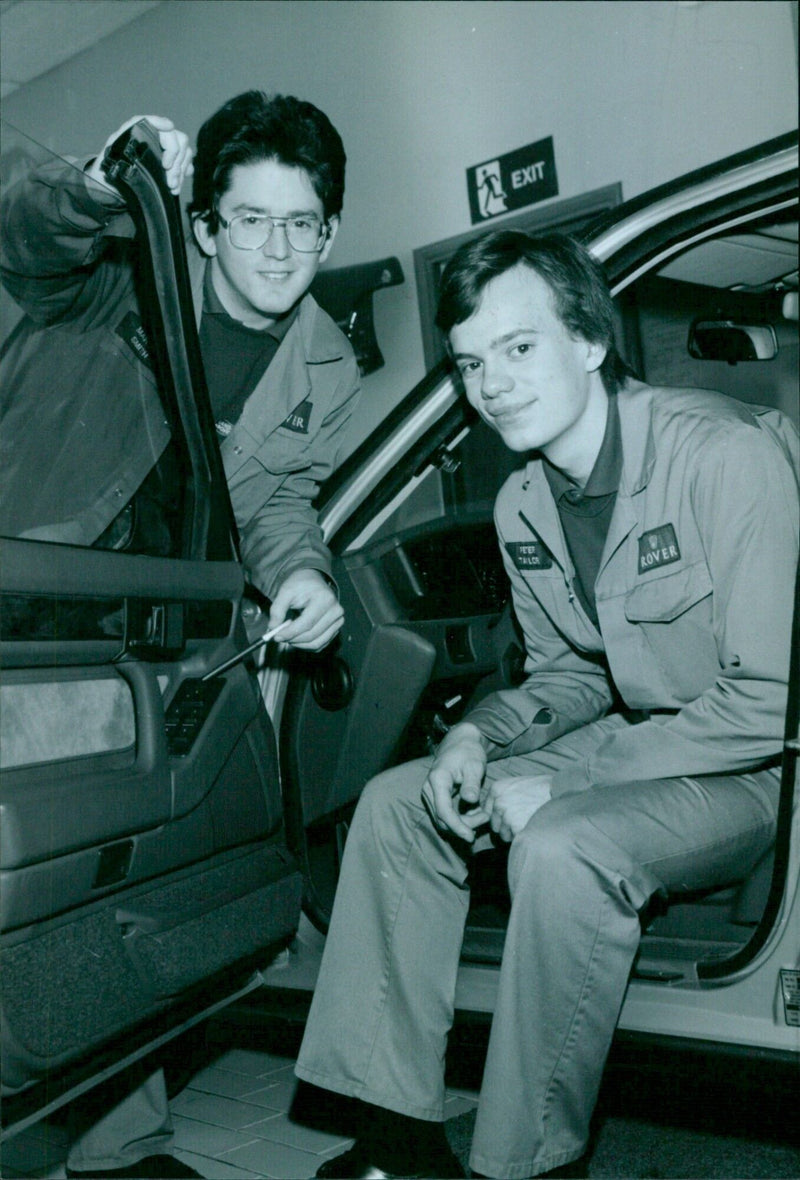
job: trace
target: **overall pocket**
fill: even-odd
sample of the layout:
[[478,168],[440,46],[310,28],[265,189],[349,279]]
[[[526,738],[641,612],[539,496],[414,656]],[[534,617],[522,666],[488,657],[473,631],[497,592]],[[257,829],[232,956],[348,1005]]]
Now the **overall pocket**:
[[705,563],[699,562],[691,566],[653,578],[639,584],[625,596],[625,620],[639,628],[670,689],[679,701],[688,702],[711,686],[719,674],[720,668],[717,647],[713,631],[713,588],[709,572]]

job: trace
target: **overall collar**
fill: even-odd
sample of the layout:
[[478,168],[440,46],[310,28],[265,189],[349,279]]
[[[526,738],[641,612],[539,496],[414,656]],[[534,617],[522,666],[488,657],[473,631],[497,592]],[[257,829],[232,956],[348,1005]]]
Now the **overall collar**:
[[544,456],[542,460],[543,470],[553,496],[557,504],[565,495],[568,502],[581,503],[587,500],[602,500],[618,491],[622,467],[622,447],[619,414],[616,395],[610,395],[608,399],[608,408],[604,437],[594,465],[586,484],[582,489]]
[[622,476],[620,482],[620,491],[629,496],[635,495],[646,487],[650,479],[655,461],[655,446],[653,437],[652,416],[654,391],[651,386],[632,378],[627,380],[617,394],[619,410],[623,458]]

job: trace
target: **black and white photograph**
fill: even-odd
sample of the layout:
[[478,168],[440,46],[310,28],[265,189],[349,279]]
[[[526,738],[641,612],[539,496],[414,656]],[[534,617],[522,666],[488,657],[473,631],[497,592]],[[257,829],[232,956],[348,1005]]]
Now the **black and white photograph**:
[[469,1180],[796,1180],[800,1175],[800,460],[797,0],[0,0],[0,1176],[4,1179]]

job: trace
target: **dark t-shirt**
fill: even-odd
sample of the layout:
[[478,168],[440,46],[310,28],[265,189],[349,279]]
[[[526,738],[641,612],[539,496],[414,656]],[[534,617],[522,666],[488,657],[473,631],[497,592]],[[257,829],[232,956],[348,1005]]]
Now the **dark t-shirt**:
[[199,337],[211,404],[218,433],[224,438],[240,416],[247,399],[268,367],[296,316],[296,309],[269,328],[259,329],[250,328],[230,316],[221,303],[213,287],[209,268],[205,280],[203,309]]
[[617,398],[613,395],[608,398],[608,413],[603,443],[585,488],[581,489],[544,458],[544,471],[555,500],[568,548],[576,571],[575,590],[582,605],[596,626],[598,622],[594,587],[616,498],[622,467],[622,449]]

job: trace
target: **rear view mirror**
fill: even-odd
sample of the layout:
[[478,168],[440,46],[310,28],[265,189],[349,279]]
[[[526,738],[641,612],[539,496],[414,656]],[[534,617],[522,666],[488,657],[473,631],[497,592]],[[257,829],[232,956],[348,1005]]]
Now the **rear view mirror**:
[[756,325],[740,323],[730,320],[718,320],[698,319],[693,322],[690,328],[688,343],[688,351],[692,357],[702,360],[723,361],[733,365],[741,361],[773,360],[778,352],[777,338],[773,327],[769,324]]

